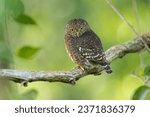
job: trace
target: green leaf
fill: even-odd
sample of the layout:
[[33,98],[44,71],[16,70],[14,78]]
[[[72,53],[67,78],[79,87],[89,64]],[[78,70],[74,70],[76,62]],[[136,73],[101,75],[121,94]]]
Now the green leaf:
[[6,46],[4,42],[0,41],[0,60],[7,62],[11,62],[12,60],[12,55],[10,49]]
[[34,89],[32,89],[22,94],[19,98],[19,99],[24,100],[31,100],[36,99],[37,95],[38,95],[38,91]]
[[5,0],[5,3],[6,9],[8,13],[9,14],[13,17],[15,18],[16,17],[24,12],[24,6],[22,1],[20,0]]
[[148,76],[150,76],[150,66],[146,66],[144,70],[144,74]]
[[144,86],[139,86],[141,87],[137,88],[133,96],[132,97],[133,100],[150,100],[150,87],[149,86],[143,85]]
[[31,24],[36,25],[36,23],[30,16],[23,14],[21,14],[19,15],[14,19],[19,23],[24,24]]
[[19,57],[26,59],[28,59],[32,57],[38,52],[40,48],[38,48],[27,46],[25,46],[19,49],[17,54],[18,54]]
[[18,23],[25,24],[34,24],[35,26],[36,22],[33,20],[34,19],[29,16],[24,14],[24,6],[22,1],[20,0],[6,0],[6,4],[5,2],[6,6],[6,9],[9,15],[10,14]]

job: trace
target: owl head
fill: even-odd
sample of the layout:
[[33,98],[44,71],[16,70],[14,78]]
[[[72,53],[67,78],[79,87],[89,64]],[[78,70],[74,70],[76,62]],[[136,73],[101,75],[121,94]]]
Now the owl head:
[[70,35],[74,37],[79,37],[83,35],[86,31],[90,30],[90,28],[87,22],[84,20],[80,18],[76,19],[73,19],[68,22],[65,29],[65,33]]

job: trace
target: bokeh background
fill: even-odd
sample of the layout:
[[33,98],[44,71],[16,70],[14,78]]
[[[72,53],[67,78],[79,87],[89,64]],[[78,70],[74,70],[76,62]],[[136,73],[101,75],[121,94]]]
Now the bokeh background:
[[[101,37],[104,49],[106,50],[112,46],[126,42],[134,39],[136,36],[131,30],[111,8],[106,2],[105,0],[0,0],[0,68],[8,68],[20,70],[31,70],[35,71],[46,70],[69,70],[75,67],[76,65],[72,63],[66,52],[64,44],[64,29],[68,20],[80,17],[87,20],[92,29],[96,32],[99,37]],[[24,87],[19,84],[12,82],[13,81],[0,80],[0,99],[20,99],[61,100],[90,99],[95,100],[132,99],[146,99],[150,99],[150,88],[145,82],[147,77],[144,73],[145,69],[150,63],[150,56],[147,51],[141,53],[129,54],[123,58],[118,59],[111,64],[111,68],[113,69],[113,73],[109,75],[104,72],[99,76],[95,76],[89,75],[79,80],[76,85],[73,86],[68,84],[59,83],[39,82],[29,83],[28,87]],[[150,0],[137,0],[138,18],[137,20],[135,17],[136,11],[133,4],[136,0],[112,0],[113,3],[119,11],[123,14],[139,33],[143,34],[150,31]],[[145,97],[142,97],[143,93]]]

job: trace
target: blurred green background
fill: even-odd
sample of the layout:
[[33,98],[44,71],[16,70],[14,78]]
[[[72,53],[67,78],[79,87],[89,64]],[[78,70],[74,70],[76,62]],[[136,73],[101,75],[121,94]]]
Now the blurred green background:
[[[69,19],[80,17],[87,20],[92,29],[101,37],[104,49],[106,50],[112,46],[118,44],[133,40],[136,36],[122,20],[116,14],[106,2],[105,0],[34,0],[0,0],[0,68],[10,68],[20,70],[31,70],[35,71],[44,70],[69,70],[76,66],[76,65],[72,63],[66,52],[64,44],[64,28]],[[122,59],[118,59],[111,64],[111,68],[113,69],[113,73],[109,75],[104,72],[101,76],[87,76],[79,80],[76,85],[73,86],[68,84],[59,83],[39,82],[29,83],[28,87],[26,88],[14,82],[4,80],[0,80],[0,99],[38,99],[47,100],[51,99],[56,100],[92,99],[96,100],[103,99],[120,99],[150,99],[149,79],[149,72],[146,75],[146,71],[149,71],[150,59],[150,55],[146,51],[141,53],[129,54]],[[137,0],[139,26],[137,26],[137,22],[135,18],[135,11],[133,5],[133,0],[113,0],[114,4],[120,12],[124,15],[137,31],[144,33],[149,32],[150,28],[150,0]],[[142,63],[140,56],[142,56]]]

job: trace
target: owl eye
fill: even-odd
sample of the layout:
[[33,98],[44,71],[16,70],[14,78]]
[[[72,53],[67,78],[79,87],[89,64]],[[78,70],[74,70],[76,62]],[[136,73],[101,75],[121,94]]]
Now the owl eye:
[[81,27],[80,30],[83,30],[83,27]]

